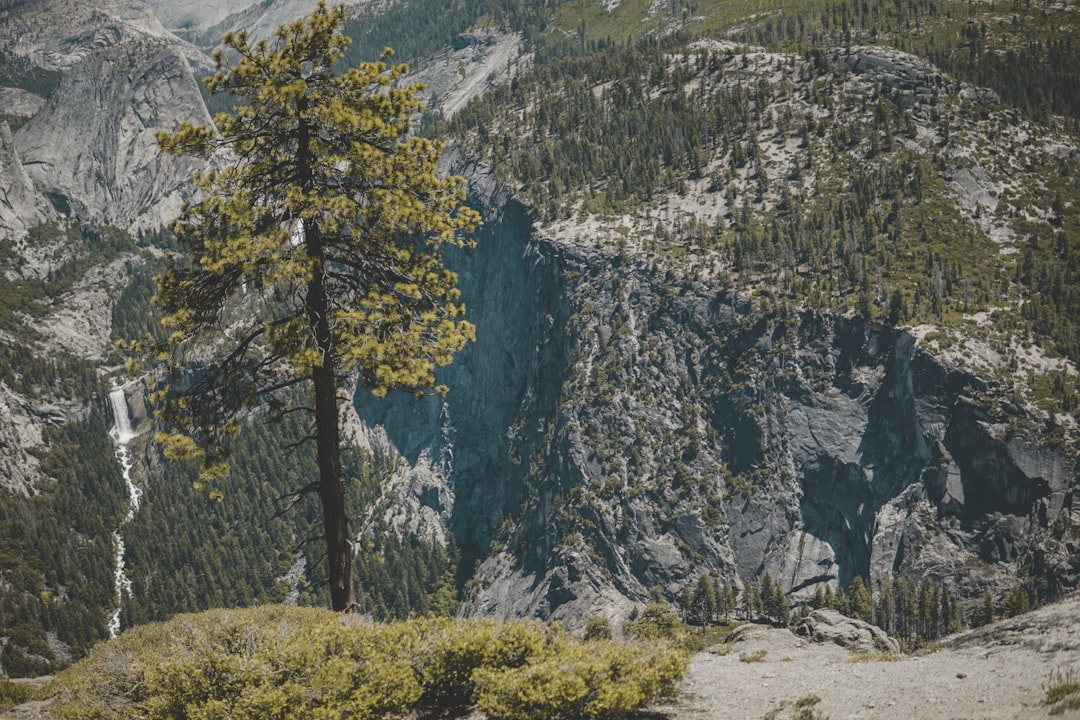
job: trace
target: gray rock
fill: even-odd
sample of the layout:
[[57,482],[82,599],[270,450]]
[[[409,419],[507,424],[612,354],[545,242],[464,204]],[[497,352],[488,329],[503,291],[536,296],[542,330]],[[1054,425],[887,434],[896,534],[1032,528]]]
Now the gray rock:
[[134,41],[93,53],[66,75],[43,109],[14,135],[27,174],[59,211],[74,218],[132,228],[156,228],[172,220],[190,189],[190,178],[198,165],[195,160],[164,155],[156,145],[155,132],[175,130],[183,119],[207,125],[210,121],[186,58],[174,45]]
[[[1072,461],[1069,452],[1001,439],[980,422],[966,387],[985,387],[984,381],[917,346],[912,335],[847,317],[804,312],[786,319],[755,314],[737,297],[642,263],[537,235],[525,208],[501,191],[484,169],[455,155],[449,165],[470,176],[488,220],[478,253],[455,258],[478,338],[442,375],[452,389],[444,409],[410,400],[358,405],[366,421],[384,426],[391,441],[411,460],[444,452],[452,437],[454,511],[448,522],[466,561],[479,561],[466,613],[563,617],[594,612],[596,599],[618,597],[622,608],[642,603],[654,585],[673,598],[705,571],[739,587],[768,570],[794,603],[808,601],[819,587],[845,585],[860,574],[874,586],[892,573],[947,580],[957,596],[972,602],[1009,587],[1063,504]],[[1073,575],[1057,551],[1040,568]],[[499,550],[498,561],[485,560],[492,539]]]
[[882,653],[899,654],[900,648],[898,641],[888,636],[882,629],[860,620],[848,617],[834,610],[826,609],[818,609],[799,621],[794,628],[794,634],[818,642],[832,642],[856,653]]
[[35,189],[21,162],[10,128],[6,122],[0,121],[0,237],[9,236],[21,237],[29,228],[55,218],[55,213],[44,198]]
[[0,46],[11,55],[31,60],[37,66],[49,69],[66,71],[79,65],[88,57],[105,48],[120,45],[133,40],[150,40],[175,43],[180,41],[163,27],[146,4],[138,0],[37,0],[32,3],[21,3],[6,13],[4,23],[0,28]]
[[45,103],[44,98],[26,91],[14,88],[0,87],[0,107],[2,114],[19,118],[30,118],[39,111]]

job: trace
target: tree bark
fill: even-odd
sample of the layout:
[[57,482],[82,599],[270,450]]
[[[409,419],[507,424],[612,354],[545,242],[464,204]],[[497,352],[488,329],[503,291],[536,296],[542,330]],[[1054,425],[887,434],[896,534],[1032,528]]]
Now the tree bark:
[[[315,433],[319,471],[319,493],[322,506],[329,571],[328,575],[332,609],[336,611],[350,611],[356,606],[352,575],[352,555],[345,501],[344,483],[340,451],[340,433],[335,370],[332,351],[332,338],[327,317],[328,305],[322,274],[322,262],[317,260],[315,271],[308,286],[306,302],[309,321],[323,362],[312,370],[315,399]],[[309,252],[316,251],[315,257],[322,259],[317,227],[304,228]]]
[[[352,554],[345,500],[344,482],[340,451],[340,435],[333,339],[329,323],[329,302],[324,282],[325,258],[318,223],[311,219],[303,225],[305,247],[313,266],[305,301],[310,328],[321,357],[321,363],[312,369],[315,400],[315,434],[319,472],[319,493],[322,506],[328,565],[328,578],[332,610],[343,612],[351,611],[356,605],[352,574]],[[310,129],[304,117],[308,102],[302,97],[298,102],[298,179],[305,190],[310,191],[313,185],[310,143]]]

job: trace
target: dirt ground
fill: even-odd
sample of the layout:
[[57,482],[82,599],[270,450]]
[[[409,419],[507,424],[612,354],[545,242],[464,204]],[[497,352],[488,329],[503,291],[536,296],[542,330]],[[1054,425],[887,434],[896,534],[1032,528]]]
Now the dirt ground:
[[[912,720],[1007,720],[1051,717],[1045,695],[1053,674],[1074,671],[1080,678],[1080,593],[1027,615],[952,636],[933,652],[896,659],[852,661],[852,654],[839,646],[811,644],[786,630],[757,627],[738,642],[713,648],[694,657],[677,699],[654,708],[658,716],[676,720],[750,720],[795,718],[800,708],[795,704],[804,697],[803,706],[830,720],[863,720],[881,718]],[[1080,718],[1080,710],[1071,710],[1053,717]]]

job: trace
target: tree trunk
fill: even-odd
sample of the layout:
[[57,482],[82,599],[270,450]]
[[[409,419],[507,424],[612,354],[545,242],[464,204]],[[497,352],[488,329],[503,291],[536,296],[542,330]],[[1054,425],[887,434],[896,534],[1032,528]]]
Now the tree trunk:
[[328,354],[324,364],[314,370],[316,440],[319,470],[319,493],[322,505],[329,570],[328,576],[330,588],[332,610],[349,612],[355,605],[351,560],[352,555],[345,504],[345,494],[339,444],[339,429],[336,384],[332,363]]
[[[323,361],[312,370],[315,399],[315,433],[319,471],[319,489],[327,548],[328,574],[332,610],[344,612],[351,611],[356,606],[352,575],[352,555],[345,501],[344,483],[340,452],[340,436],[333,340],[329,322],[329,302],[324,282],[324,255],[319,226],[314,219],[303,224],[305,249],[313,266],[305,300],[309,326]],[[313,187],[310,128],[304,116],[308,106],[306,98],[298,99],[297,149],[298,181],[307,192]]]
[[317,225],[312,223],[304,228],[308,252],[315,262],[314,272],[308,286],[306,301],[309,323],[323,362],[314,368],[312,374],[315,398],[315,431],[319,471],[319,493],[322,506],[329,570],[328,574],[332,609],[336,611],[350,611],[356,606],[352,575],[352,555],[345,502],[344,482],[340,452],[340,435],[332,336],[328,320],[329,305],[323,281],[322,249]]

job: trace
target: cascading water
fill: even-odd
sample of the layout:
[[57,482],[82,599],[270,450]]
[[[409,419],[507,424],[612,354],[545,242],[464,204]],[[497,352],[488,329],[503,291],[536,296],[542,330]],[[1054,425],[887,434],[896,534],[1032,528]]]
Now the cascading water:
[[[128,491],[128,508],[124,519],[125,523],[131,520],[138,509],[142,498],[142,489],[135,484],[131,476],[133,464],[127,445],[136,434],[132,431],[125,391],[121,388],[116,388],[111,392],[109,397],[114,419],[114,425],[110,434],[116,446],[116,453]],[[113,533],[115,557],[114,583],[117,599],[117,607],[110,613],[107,624],[110,637],[116,638],[120,631],[120,608],[124,595],[132,597],[132,584],[126,573],[124,562],[125,546],[118,527]]]

